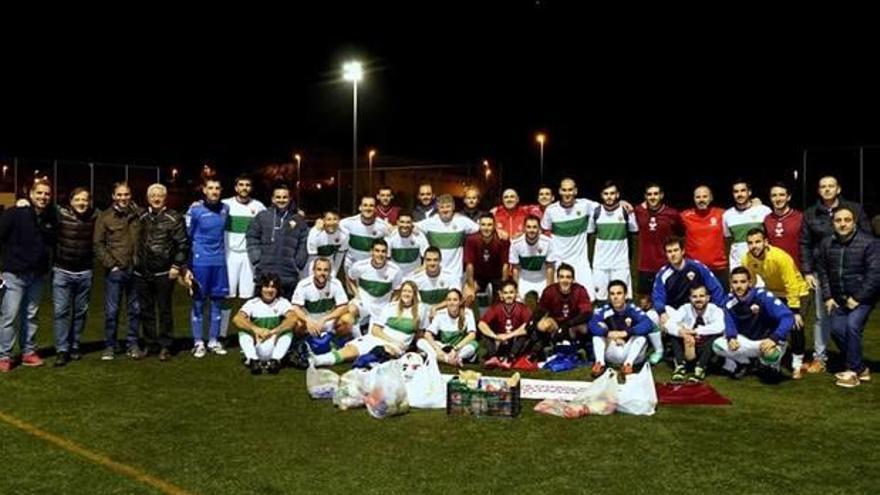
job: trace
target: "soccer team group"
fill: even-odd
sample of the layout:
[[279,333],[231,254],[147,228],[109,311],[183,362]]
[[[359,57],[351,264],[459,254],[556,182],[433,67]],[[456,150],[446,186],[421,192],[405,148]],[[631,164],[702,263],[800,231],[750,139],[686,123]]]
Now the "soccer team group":
[[[635,206],[621,199],[617,184],[604,183],[599,202],[579,197],[574,179],[563,179],[557,189],[540,187],[535,205],[523,205],[514,189],[503,191],[501,204],[489,211],[480,210],[480,191],[467,187],[459,210],[451,194],[435,195],[430,184],[420,184],[415,208],[408,212],[395,205],[390,187],[361,199],[357,215],[341,219],[336,211],[327,211],[310,228],[285,184],[275,185],[268,208],[251,196],[252,179],[238,176],[232,197],[221,199],[222,185],[214,176],[204,179],[201,198],[184,215],[166,207],[167,189],[159,183],[148,187],[144,209],[135,206],[129,184],[115,184],[110,208],[96,213],[88,189],[72,190],[68,206],[54,206],[50,183],[36,180],[27,199],[0,215],[0,241],[3,247],[3,297],[0,312],[0,372],[9,372],[18,362],[13,349],[21,330],[21,365],[42,366],[35,342],[40,299],[46,282],[52,283],[56,367],[81,358],[80,343],[96,263],[104,276],[104,361],[123,353],[135,360],[154,353],[163,361],[173,357],[172,293],[179,283],[191,297],[192,356],[227,353],[224,344],[231,320],[248,369],[253,373],[278,373],[285,364],[325,366],[353,360],[358,367],[400,356],[423,338],[450,365],[481,362],[485,368],[566,370],[591,361],[594,377],[616,364],[625,376],[646,361],[657,365],[670,352],[674,382],[702,382],[716,368],[737,379],[749,373],[780,375],[784,356],[790,353],[791,378],[826,371],[828,344],[833,339],[846,360],[835,384],[852,388],[871,379],[861,350],[864,325],[880,293],[880,247],[861,205],[843,199],[837,179],[827,175],[818,182],[818,201],[802,213],[790,207],[790,189],[782,183],[770,188],[770,208],[754,197],[749,183],[737,180],[731,188],[734,205],[726,210],[713,206],[713,193],[705,184],[694,188],[694,206],[680,212],[665,202],[662,187],[652,182],[644,188],[644,201]],[[805,313],[812,305],[815,315],[812,361],[806,362]],[[124,344],[117,341],[117,326],[124,299],[128,325]],[[630,259],[637,239],[637,278],[634,292]],[[237,297],[245,301],[233,315]]]

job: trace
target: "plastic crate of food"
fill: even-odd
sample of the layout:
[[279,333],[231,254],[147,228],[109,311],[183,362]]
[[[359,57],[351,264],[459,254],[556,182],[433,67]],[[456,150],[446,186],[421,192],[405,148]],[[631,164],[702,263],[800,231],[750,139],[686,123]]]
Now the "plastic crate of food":
[[520,386],[517,378],[515,385],[510,386],[506,378],[481,378],[475,387],[458,377],[454,377],[447,383],[447,394],[446,409],[448,415],[486,417],[514,417],[519,416],[521,409]]

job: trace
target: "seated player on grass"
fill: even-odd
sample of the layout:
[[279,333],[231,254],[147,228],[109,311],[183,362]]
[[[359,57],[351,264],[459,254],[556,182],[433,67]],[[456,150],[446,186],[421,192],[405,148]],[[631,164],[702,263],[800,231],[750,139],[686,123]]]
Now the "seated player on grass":
[[527,336],[526,325],[531,318],[531,312],[526,305],[521,302],[517,301],[517,287],[515,282],[507,281],[502,284],[500,301],[492,305],[479,321],[478,328],[483,338],[482,346],[486,349],[486,359],[484,366],[488,369],[500,367],[506,369],[510,369],[515,361],[521,354],[528,340]]
[[589,356],[587,336],[588,332],[587,324],[592,314],[592,306],[587,289],[583,286],[575,282],[575,269],[567,263],[561,263],[557,269],[557,282],[548,286],[544,289],[539,302],[539,309],[536,313],[538,335],[545,336],[545,343],[563,343],[567,341],[576,343],[578,349],[584,349]]
[[329,345],[331,336],[336,338],[337,345],[351,337],[355,317],[348,311],[348,298],[341,282],[336,278],[331,278],[332,268],[331,259],[324,257],[319,257],[314,260],[311,271],[312,275],[300,281],[294,291],[291,302],[297,319],[294,329],[297,335],[308,335],[307,339],[315,352],[322,352],[315,348],[317,342],[325,341]]
[[607,291],[609,302],[603,305],[593,314],[589,324],[596,359],[591,371],[594,378],[604,373],[606,368],[606,360],[611,363],[621,365],[621,373],[625,375],[633,374],[634,366],[644,361],[645,355],[646,337],[653,328],[653,324],[644,312],[632,303],[627,302],[627,284],[620,280],[613,280],[608,284]]
[[[712,345],[724,333],[727,320],[724,310],[709,301],[709,292],[705,286],[699,285],[690,289],[690,302],[675,310],[668,308],[669,318],[666,325],[668,337],[674,352],[674,369],[671,381],[678,383],[686,381],[699,382],[705,380],[708,365],[712,355]],[[687,362],[695,362],[693,376],[687,378]]]
[[352,340],[341,349],[309,357],[315,366],[329,366],[346,361],[351,361],[363,355],[373,352],[375,348],[379,348],[392,357],[398,357],[408,350],[411,346],[419,332],[428,326],[426,306],[419,303],[418,291],[413,281],[405,281],[401,286],[397,299],[386,303],[377,318],[372,319],[370,334]]
[[296,319],[293,307],[285,298],[280,296],[281,280],[276,273],[268,273],[261,276],[258,282],[258,296],[246,301],[232,321],[238,327],[239,344],[246,357],[245,365],[250,368],[253,374],[260,374],[265,366],[270,374],[277,374],[281,368],[281,361],[290,347],[293,337],[293,329]]
[[729,320],[726,326],[726,339],[717,339],[713,346],[713,351],[726,359],[724,367],[735,378],[742,378],[757,358],[763,372],[771,371],[778,376],[781,358],[785,352],[787,336],[794,325],[794,316],[791,310],[780,300],[770,292],[759,288],[753,288],[750,281],[750,271],[744,267],[737,267],[730,273],[731,293],[725,306]]
[[472,362],[475,358],[479,345],[476,339],[476,326],[473,311],[469,308],[463,307],[463,295],[458,289],[450,289],[446,297],[446,307],[437,311],[424,335],[424,339],[430,343],[437,352],[439,361],[458,366],[465,362]]

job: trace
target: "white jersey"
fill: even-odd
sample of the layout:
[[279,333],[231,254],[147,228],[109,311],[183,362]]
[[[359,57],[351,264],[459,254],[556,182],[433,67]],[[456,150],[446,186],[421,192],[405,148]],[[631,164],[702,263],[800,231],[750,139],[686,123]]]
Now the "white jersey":
[[725,314],[724,310],[712,303],[708,303],[702,316],[703,321],[701,325],[694,327],[698,316],[691,303],[686,303],[679,308],[669,311],[669,318],[665,327],[668,333],[673,336],[680,337],[680,326],[684,327],[694,329],[698,335],[703,336],[715,335],[723,333],[725,329]]
[[729,256],[729,265],[731,270],[741,265],[742,260],[748,251],[747,240],[747,232],[753,228],[763,228],[763,224],[764,218],[772,212],[770,208],[764,205],[759,205],[755,206],[751,206],[743,210],[732,207],[723,212],[722,219],[724,236],[732,239]]
[[408,276],[407,280],[414,281],[419,291],[420,302],[433,306],[444,302],[447,295],[450,289],[456,289],[461,290],[461,277],[455,275],[450,272],[443,270],[436,276],[432,277],[424,270],[420,270]]
[[365,259],[369,259],[373,243],[375,239],[383,238],[388,234],[390,227],[385,221],[374,217],[374,221],[368,225],[363,223],[360,215],[355,215],[341,220],[339,226],[348,236],[348,248],[345,260],[346,271],[354,263]]
[[596,234],[592,267],[596,269],[619,269],[628,270],[630,265],[628,238],[629,233],[639,232],[634,213],[626,214],[622,206],[618,205],[614,210],[608,210],[603,206],[598,207],[590,218],[588,229],[588,234]]
[[401,346],[404,350],[410,346],[417,331],[428,327],[428,315],[427,306],[419,304],[416,317],[413,319],[412,308],[405,308],[398,314],[400,304],[396,301],[384,305],[379,313],[378,317],[373,319],[372,323],[382,328],[385,334],[393,341]]
[[338,272],[348,250],[349,236],[343,229],[337,229],[334,233],[329,233],[322,229],[311,228],[309,232],[307,240],[308,263],[307,264],[307,274],[311,276],[314,260],[320,257],[325,257],[331,259],[331,276],[334,277]]
[[565,207],[558,201],[547,207],[542,218],[541,225],[543,230],[552,232],[552,260],[557,266],[563,262],[572,265],[575,270],[575,280],[587,289],[591,298],[595,296],[593,286],[591,269],[588,256],[587,237],[587,231],[593,210],[600,205],[592,200],[580,198],[575,200],[571,206]]
[[437,312],[427,329],[433,336],[439,338],[439,341],[444,344],[454,344],[461,338],[467,334],[476,332],[476,325],[473,311],[469,308],[462,308],[464,316],[464,323],[463,328],[460,328],[459,317],[453,318],[449,316],[447,309],[443,308]]
[[437,215],[428,218],[416,224],[421,232],[425,233],[430,246],[440,248],[442,257],[440,262],[444,270],[459,276],[463,275],[463,255],[466,236],[479,230],[478,224],[463,215],[455,214],[449,222],[445,222]]
[[239,311],[246,314],[249,320],[254,324],[262,328],[271,330],[279,326],[284,319],[286,314],[294,308],[289,301],[283,297],[278,297],[271,303],[265,303],[261,297],[256,297],[249,300],[241,307]]
[[419,268],[421,264],[421,260],[426,250],[429,246],[425,235],[419,232],[412,232],[411,236],[405,237],[401,236],[398,229],[386,238],[388,244],[389,254],[389,258],[401,268],[404,279]]
[[546,264],[552,262],[551,252],[552,248],[552,240],[541,233],[534,244],[530,244],[525,235],[519,236],[511,241],[509,252],[509,263],[511,266],[516,265],[519,267],[519,276],[520,282],[524,281],[532,283],[546,283]]
[[251,222],[256,215],[266,209],[263,203],[256,199],[251,198],[248,203],[242,203],[235,197],[229,197],[221,201],[229,207],[229,214],[225,230],[225,246],[227,252],[247,252],[246,239],[245,235]]
[[368,309],[370,316],[374,319],[379,316],[382,307],[391,300],[392,293],[400,287],[402,280],[399,267],[394,263],[389,261],[381,268],[374,267],[371,258],[354,263],[349,270],[348,277],[356,282],[358,286],[358,296],[364,308]]
[[313,277],[309,276],[298,283],[295,289],[291,299],[293,305],[301,307],[312,317],[316,319],[320,318],[334,311],[335,309],[348,303],[348,297],[341,282],[335,278],[329,278],[323,287],[318,287]]

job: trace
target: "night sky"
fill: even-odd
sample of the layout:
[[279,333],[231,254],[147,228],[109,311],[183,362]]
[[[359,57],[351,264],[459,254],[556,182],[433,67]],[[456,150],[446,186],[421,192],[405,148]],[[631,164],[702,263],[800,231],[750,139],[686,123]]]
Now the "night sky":
[[[146,10],[72,19],[61,14],[5,20],[10,29],[3,66],[3,115],[0,127],[0,157],[23,156],[115,161],[137,160],[194,169],[208,158],[230,173],[269,161],[287,159],[294,150],[308,157],[321,157],[325,164],[351,165],[351,86],[339,79],[341,63],[352,57],[365,61],[367,73],[359,91],[360,149],[377,148],[384,163],[479,163],[485,158],[505,166],[506,183],[530,192],[538,182],[535,131],[547,131],[546,180],[556,180],[562,173],[574,173],[582,182],[582,191],[595,198],[600,180],[615,177],[633,197],[647,178],[660,178],[675,197],[684,197],[695,182],[706,179],[726,190],[728,181],[740,174],[754,179],[761,194],[774,179],[791,179],[804,147],[880,144],[873,29],[859,24],[860,13],[737,11],[638,11],[634,5],[620,12],[578,7],[579,2],[426,2],[354,5],[328,2],[312,9],[211,11]],[[852,151],[817,153],[811,166],[843,175],[848,193],[857,190],[857,155]],[[875,201],[880,149],[866,152],[866,194]]]

